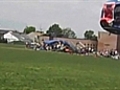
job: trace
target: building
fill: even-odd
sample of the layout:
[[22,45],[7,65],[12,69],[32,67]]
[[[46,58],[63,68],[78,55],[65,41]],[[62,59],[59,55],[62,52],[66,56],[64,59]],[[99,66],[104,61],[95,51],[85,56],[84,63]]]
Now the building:
[[6,30],[0,29],[0,38],[2,38],[4,34],[10,31],[11,30]]
[[106,50],[116,49],[120,54],[120,35],[111,34],[110,36],[108,32],[98,32],[98,43],[97,47],[98,51],[104,50],[108,49]]
[[26,35],[22,33],[20,33],[16,31],[10,31],[8,32],[3,35],[3,38],[7,40],[7,42],[20,41],[25,43],[28,42],[32,42],[32,40]]
[[114,49],[118,49],[117,47],[118,43],[117,45],[118,40],[118,36],[114,34],[109,35],[109,33],[107,32],[98,32],[98,41],[97,50],[99,51],[104,50],[108,49],[106,50]]
[[120,51],[120,35],[118,35],[117,38],[117,49],[119,53]]
[[11,33],[13,32],[11,31],[8,32],[3,35],[3,38],[7,40],[8,44],[10,42],[16,41],[19,41],[19,39]]
[[44,34],[40,32],[32,32],[26,35],[32,40],[35,41],[39,39],[40,40],[41,40],[40,37]]

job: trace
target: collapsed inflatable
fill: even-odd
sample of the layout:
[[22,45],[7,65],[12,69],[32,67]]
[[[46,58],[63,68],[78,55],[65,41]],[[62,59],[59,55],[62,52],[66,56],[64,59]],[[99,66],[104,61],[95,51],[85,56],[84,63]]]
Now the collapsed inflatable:
[[110,0],[108,1],[104,4],[102,8],[101,15],[100,24],[103,29],[111,33],[116,34],[120,34],[120,0]]

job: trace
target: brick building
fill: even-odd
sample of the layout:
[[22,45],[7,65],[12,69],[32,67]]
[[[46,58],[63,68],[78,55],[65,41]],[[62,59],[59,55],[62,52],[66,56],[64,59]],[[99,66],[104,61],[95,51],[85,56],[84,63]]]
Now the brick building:
[[119,53],[120,51],[120,35],[118,35],[117,38],[117,49]]
[[106,49],[110,50],[111,49],[117,49],[117,42],[118,36],[114,34],[109,35],[109,33],[107,32],[98,32],[98,41],[97,50],[100,51]]
[[118,50],[119,53],[120,51],[120,35],[111,34],[110,36],[108,32],[98,32],[98,41],[97,50],[100,51],[106,49],[111,50],[109,49],[114,49]]

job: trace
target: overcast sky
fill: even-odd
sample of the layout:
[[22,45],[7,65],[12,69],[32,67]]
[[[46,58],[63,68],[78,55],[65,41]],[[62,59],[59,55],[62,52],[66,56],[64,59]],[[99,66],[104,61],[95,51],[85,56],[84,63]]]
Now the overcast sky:
[[64,28],[69,27],[73,30],[74,30],[78,37],[83,37],[83,33],[84,33],[86,29],[91,29],[95,31],[96,34],[98,32],[96,31],[101,31],[102,29],[99,25],[100,10],[101,10],[102,5],[105,0],[0,0],[0,28],[7,28],[16,29],[20,31],[24,31],[23,30],[26,26],[27,25],[32,25],[36,27],[38,29],[42,28],[44,31],[48,29],[50,25],[52,25],[55,23],[59,24],[61,28]]

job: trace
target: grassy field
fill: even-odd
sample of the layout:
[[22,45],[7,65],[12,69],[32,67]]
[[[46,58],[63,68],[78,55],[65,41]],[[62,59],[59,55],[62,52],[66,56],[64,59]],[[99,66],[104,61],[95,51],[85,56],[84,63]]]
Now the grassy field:
[[53,52],[37,51],[28,50],[24,49],[24,46],[20,46],[8,45],[1,44],[0,47],[0,90],[119,90],[120,88],[120,71],[119,73],[120,65],[120,61],[116,61],[111,59],[103,58],[88,57],[82,56],[73,55],[57,53]]

